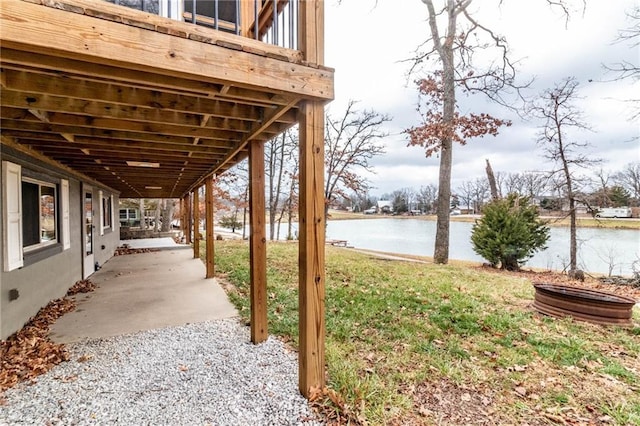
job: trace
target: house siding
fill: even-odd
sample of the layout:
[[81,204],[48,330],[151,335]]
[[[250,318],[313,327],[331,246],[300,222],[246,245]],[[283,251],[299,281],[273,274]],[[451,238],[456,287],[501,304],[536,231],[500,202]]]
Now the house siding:
[[[82,231],[82,185],[79,180],[60,169],[53,168],[23,154],[14,152],[2,146],[2,159],[21,165],[22,168],[69,181],[69,202],[70,248],[63,251],[61,242],[55,247],[41,251],[41,255],[30,255],[30,260],[21,268],[10,271],[0,271],[0,339],[5,339],[18,330],[43,307],[50,301],[64,296],[69,288],[82,277],[82,252],[83,248]],[[119,225],[116,221],[108,231],[101,237],[96,231],[94,242],[95,260],[101,265],[112,257],[119,242]],[[118,205],[117,194],[107,189],[93,187],[94,197],[98,196],[98,189],[114,196],[114,206]],[[15,300],[10,300],[10,290],[17,290],[19,296]],[[4,258],[5,254],[0,244],[0,259]],[[96,210],[96,220],[100,220],[101,216]],[[0,240],[4,237],[0,226]],[[0,197],[0,212],[2,208],[2,197]],[[62,234],[58,228],[58,239]],[[99,211],[99,203],[94,208]]]

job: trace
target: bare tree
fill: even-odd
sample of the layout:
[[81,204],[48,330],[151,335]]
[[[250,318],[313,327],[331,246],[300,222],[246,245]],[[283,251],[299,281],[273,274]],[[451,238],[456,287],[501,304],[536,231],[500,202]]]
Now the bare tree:
[[388,135],[380,128],[387,122],[392,121],[388,115],[378,113],[372,110],[355,110],[356,102],[351,99],[343,116],[338,119],[326,114],[325,149],[325,214],[327,214],[330,203],[338,196],[347,196],[351,192],[365,192],[368,188],[367,178],[358,173],[372,171],[369,161],[376,156],[384,153],[384,147],[377,142]]
[[[616,43],[625,43],[633,48],[637,48],[640,44],[640,6],[636,4],[632,9],[627,12],[627,17],[630,22],[630,26],[626,28],[619,30],[617,36],[614,41]],[[612,65],[605,66],[606,69],[616,74],[616,79],[618,80],[630,78],[636,82],[640,77],[640,65],[627,61],[623,61]]]
[[522,176],[520,173],[509,173],[504,176],[503,184],[504,188],[504,194],[511,194],[513,193],[521,195],[525,195],[523,192],[524,184]]
[[523,186],[524,194],[532,198],[538,197],[542,196],[545,190],[547,190],[548,184],[548,176],[544,173],[530,171],[522,173]]
[[419,208],[427,213],[431,213],[434,211],[436,202],[438,197],[438,192],[437,187],[433,184],[429,184],[425,186],[422,186],[418,192],[417,198],[419,206]]
[[626,189],[631,194],[635,201],[636,205],[640,205],[640,162],[633,162],[627,164],[624,169],[613,176],[614,181],[619,185]]
[[476,178],[473,182],[472,186],[473,190],[472,194],[473,196],[473,211],[475,215],[481,213],[482,208],[484,204],[487,199],[490,192],[489,183],[487,179],[480,178]]
[[278,228],[283,217],[283,213],[286,209],[287,201],[290,197],[286,195],[285,188],[290,188],[290,184],[287,181],[291,175],[292,157],[296,155],[297,149],[297,139],[293,135],[298,132],[289,129],[266,143],[265,148],[265,173],[267,177],[268,192],[267,197],[267,204],[269,212],[269,236],[270,240],[277,239],[278,233],[276,233],[276,221]]
[[[640,6],[636,4],[631,10],[627,12],[627,17],[630,22],[630,26],[624,29],[619,30],[617,36],[613,43],[624,43],[637,51],[640,41]],[[640,65],[626,60],[609,65],[604,65],[605,69],[614,75],[613,79],[614,81],[630,79],[635,82],[640,80]],[[640,99],[636,98],[624,100],[632,106],[632,111],[631,119],[636,120],[640,115]],[[636,61],[639,56],[636,54]],[[635,139],[639,138],[636,135]]]
[[601,168],[594,173],[596,178],[596,185],[595,192],[593,195],[595,205],[599,207],[610,207],[612,203],[610,196],[610,183],[611,177],[609,173]]
[[552,89],[546,90],[541,96],[538,102],[534,104],[531,111],[533,115],[543,121],[538,142],[543,148],[545,157],[553,162],[557,167],[550,171],[550,177],[561,176],[559,180],[560,188],[566,195],[569,205],[570,227],[570,244],[569,263],[570,271],[577,271],[576,204],[576,200],[578,193],[576,186],[577,175],[575,169],[593,166],[599,160],[589,159],[584,152],[589,145],[585,142],[577,142],[570,132],[577,131],[591,130],[585,123],[581,112],[573,103],[579,99],[577,90],[578,84],[574,78],[566,78]]
[[[503,105],[507,105],[504,95],[509,88],[518,88],[515,82],[515,68],[508,55],[508,47],[505,39],[477,21],[468,10],[472,0],[443,0],[439,2],[432,0],[421,0],[427,7],[430,36],[416,53],[411,72],[428,62],[438,71],[419,81],[419,91],[428,99],[422,125],[407,130],[411,145],[425,146],[427,157],[439,151],[440,159],[437,222],[434,256],[435,263],[447,263],[449,254],[449,206],[451,195],[451,173],[453,157],[453,141],[463,144],[473,137],[497,134],[499,127],[511,123],[496,119],[486,114],[473,114],[461,117],[456,110],[456,87],[468,94],[480,93]],[[496,59],[484,69],[479,68],[473,59],[478,50]],[[442,6],[437,10],[435,3]],[[439,27],[439,22],[445,26]]]
[[474,183],[472,180],[466,180],[456,189],[456,193],[460,202],[462,203],[465,209],[471,208],[474,198],[474,190],[475,192]]

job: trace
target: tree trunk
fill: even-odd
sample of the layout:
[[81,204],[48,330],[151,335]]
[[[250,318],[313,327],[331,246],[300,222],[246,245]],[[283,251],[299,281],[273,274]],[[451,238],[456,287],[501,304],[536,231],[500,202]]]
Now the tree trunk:
[[438,264],[448,264],[449,247],[450,204],[451,192],[450,186],[452,154],[450,138],[447,142],[443,140],[442,145],[439,178],[439,186],[437,208],[437,225],[435,241],[434,258],[434,262]]
[[576,224],[577,220],[576,216],[575,199],[571,194],[569,199],[570,217],[570,271],[577,271],[577,228]]
[[154,220],[154,232],[158,232],[159,230],[159,223],[161,215],[161,204],[162,200],[158,199],[157,201],[156,199],[156,206]]
[[[438,264],[448,264],[449,248],[450,208],[452,161],[452,134],[454,130],[455,106],[455,75],[453,51],[453,39],[445,41],[440,53],[443,66],[443,123],[445,127],[445,134],[441,141],[438,196],[437,215],[437,224],[434,253],[434,262]],[[453,19],[453,28],[455,28],[455,16],[450,9],[449,14],[450,26]],[[449,34],[447,38],[452,38],[454,34]]]
[[486,159],[486,171],[489,184],[492,198],[494,201],[499,199],[499,195],[496,182],[495,176],[493,172],[492,168],[488,159]]
[[163,200],[162,219],[161,226],[160,230],[163,232],[167,232],[171,230],[172,224],[171,225],[173,213],[173,202],[170,200]]
[[148,228],[147,225],[145,214],[145,206],[144,199],[139,199],[140,222],[140,228],[144,230]]

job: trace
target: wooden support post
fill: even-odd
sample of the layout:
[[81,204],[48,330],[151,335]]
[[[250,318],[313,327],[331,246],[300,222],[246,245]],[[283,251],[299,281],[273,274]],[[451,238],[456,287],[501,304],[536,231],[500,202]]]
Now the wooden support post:
[[199,198],[199,193],[200,187],[195,187],[193,194],[193,252],[194,258],[200,258],[200,229],[199,225],[200,221]]
[[205,179],[205,207],[206,215],[205,219],[206,225],[206,278],[214,278],[214,213],[213,204],[213,177],[210,176]]
[[244,37],[250,37],[253,29],[253,25],[255,20],[255,1],[259,0],[255,0],[253,1],[242,1],[240,2],[241,34]]
[[324,346],[325,334],[325,261],[324,257],[325,243],[324,188],[324,109],[322,103],[314,102],[307,102],[301,107],[300,130],[300,167],[299,248],[299,387],[302,394],[308,398],[312,386],[322,388],[325,383],[325,350]]
[[250,176],[249,185],[250,196],[249,200],[250,222],[250,307],[251,341],[256,344],[264,341],[268,338],[267,327],[267,289],[266,266],[266,242],[265,219],[265,174],[264,151],[264,142],[255,142],[250,143],[249,164],[249,172]]
[[184,227],[185,231],[185,243],[190,245],[192,241],[191,234],[192,229],[191,224],[191,192],[185,195],[184,209],[185,207],[185,222]]
[[[305,397],[309,397],[312,388],[323,388],[325,383],[325,222],[324,211],[325,207],[324,192],[324,110],[323,103],[315,101],[306,101],[301,104],[299,112],[300,165],[299,244],[299,390]],[[309,63],[324,64],[324,0],[308,0],[299,3],[299,47]]]

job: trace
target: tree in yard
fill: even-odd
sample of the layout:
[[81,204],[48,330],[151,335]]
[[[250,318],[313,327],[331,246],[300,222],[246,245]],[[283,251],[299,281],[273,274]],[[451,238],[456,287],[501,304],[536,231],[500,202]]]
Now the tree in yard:
[[474,190],[473,186],[474,184],[472,180],[467,180],[462,183],[456,190],[457,196],[460,202],[465,209],[472,208],[473,196]]
[[418,208],[426,213],[431,213],[435,210],[435,206],[437,199],[437,187],[433,184],[429,184],[425,186],[422,186],[418,192],[417,196]]
[[[418,81],[419,92],[426,101],[426,109],[423,113],[423,121],[421,125],[407,130],[411,145],[424,146],[427,157],[439,152],[440,158],[436,238],[435,242],[434,259],[435,263],[447,263],[449,253],[449,213],[448,209],[451,193],[451,174],[453,158],[453,141],[463,145],[471,138],[497,134],[499,128],[510,123],[483,113],[464,116],[457,112],[456,87],[468,94],[482,93],[500,104],[507,104],[502,95],[511,88],[519,89],[515,82],[515,68],[508,55],[508,48],[505,39],[477,21],[468,10],[472,1],[444,0],[440,2],[432,0],[422,0],[428,11],[429,38],[423,45],[426,49],[417,53],[412,70],[426,62],[430,62],[437,71]],[[473,59],[478,51],[496,59],[482,70]],[[436,9],[436,3],[442,4],[440,8]]]
[[235,233],[235,231],[243,226],[243,223],[238,219],[236,214],[226,215],[221,217],[218,223],[220,227],[231,229],[232,233]]
[[609,197],[612,201],[613,207],[619,207],[628,206],[631,197],[628,191],[624,188],[620,186],[616,185],[611,188],[609,193]]
[[636,206],[640,206],[640,162],[633,162],[626,165],[624,169],[613,176],[614,180],[616,184],[626,189],[634,200]]
[[537,251],[544,249],[549,236],[549,228],[539,219],[537,208],[529,202],[529,198],[512,193],[505,198],[492,201],[485,206],[483,217],[473,226],[471,240],[475,252],[490,262],[492,266],[512,271],[517,270]]
[[[437,226],[435,242],[434,259],[436,263],[447,264],[449,253],[449,207],[451,195],[451,174],[453,157],[452,152],[454,141],[464,146],[469,139],[489,135],[497,135],[500,127],[510,125],[509,121],[498,119],[484,113],[463,115],[456,111],[455,98],[455,83],[462,84],[466,79],[456,81],[454,70],[448,70],[448,64],[443,72],[438,72],[431,76],[417,82],[421,96],[425,103],[425,107],[420,106],[418,110],[423,117],[423,123],[404,131],[409,137],[409,145],[416,145],[424,147],[427,158],[438,152],[440,159],[437,211]],[[433,39],[438,51],[442,51],[441,55],[447,55],[442,62],[453,60],[453,36],[446,36],[444,43],[440,42],[436,27],[431,27],[435,33]]]
[[388,134],[380,128],[392,119],[388,116],[371,110],[355,110],[356,101],[350,100],[343,116],[338,119],[326,114],[325,147],[325,216],[332,201],[338,197],[347,197],[350,192],[363,193],[368,190],[367,178],[358,173],[372,171],[369,161],[376,156],[385,153],[384,148],[377,143]]
[[291,196],[292,188],[292,176],[297,174],[297,170],[294,170],[297,165],[297,130],[293,129],[289,129],[266,143],[265,148],[265,164],[268,190],[267,197],[267,207],[269,211],[269,236],[270,240],[276,239],[279,234],[276,230],[280,225],[280,223],[292,200]]
[[[619,43],[625,43],[637,50],[640,43],[640,5],[636,4],[632,9],[627,12],[627,17],[630,22],[630,26],[619,31],[617,36],[614,42]],[[640,66],[636,63],[628,61],[623,61],[610,65],[605,65],[605,69],[614,74],[614,80],[624,80],[629,79],[637,82],[640,78]],[[640,100],[639,98],[625,100],[629,102],[634,110],[630,119],[638,119],[640,116]]]
[[574,78],[566,78],[552,89],[546,90],[537,102],[532,105],[531,114],[543,122],[538,140],[544,151],[544,157],[557,166],[549,172],[550,179],[556,179],[559,184],[558,190],[565,194],[569,205],[570,227],[570,239],[569,268],[571,272],[577,270],[576,203],[579,192],[577,186],[579,182],[576,172],[576,168],[587,168],[598,163],[598,160],[588,158],[584,151],[588,147],[588,143],[576,141],[572,132],[590,130],[583,120],[582,113],[573,103],[580,98],[577,91],[578,83]]

